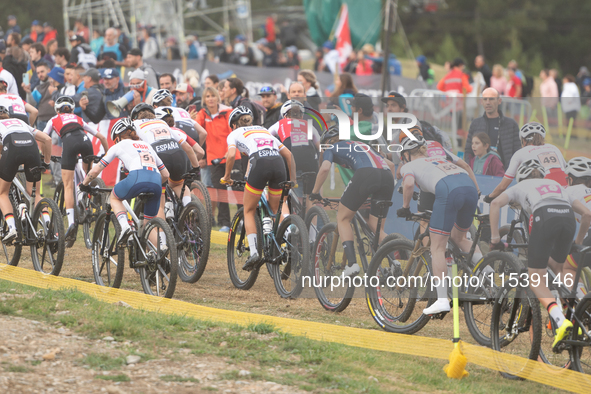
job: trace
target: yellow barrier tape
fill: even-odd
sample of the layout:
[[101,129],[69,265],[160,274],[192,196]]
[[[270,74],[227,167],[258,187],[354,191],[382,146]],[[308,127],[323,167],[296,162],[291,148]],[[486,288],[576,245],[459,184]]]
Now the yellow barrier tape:
[[[271,324],[283,332],[315,340],[338,343],[351,346],[381,351],[447,360],[453,348],[452,342],[440,339],[389,333],[382,331],[363,329],[243,312],[211,308],[173,299],[164,299],[126,290],[106,288],[93,284],[72,279],[45,275],[31,270],[0,264],[0,279],[44,289],[75,289],[104,302],[111,303],[122,301],[137,309],[148,311],[192,317],[196,319],[242,325],[264,323]],[[461,349],[469,362],[487,368],[499,371],[520,371],[517,375],[523,378],[564,390],[580,393],[588,393],[591,386],[591,377],[580,373],[549,366],[541,363],[510,355],[497,352],[490,349],[461,342]]]

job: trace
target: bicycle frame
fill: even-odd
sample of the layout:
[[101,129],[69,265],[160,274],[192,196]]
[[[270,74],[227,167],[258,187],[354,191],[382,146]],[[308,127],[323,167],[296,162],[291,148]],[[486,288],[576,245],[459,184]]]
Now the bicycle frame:
[[[24,198],[28,206],[26,213],[26,218],[28,226],[26,233],[23,228],[23,238],[22,245],[31,245],[39,240],[38,234],[31,230],[34,228],[30,214],[31,215],[35,207],[35,202],[36,186],[37,182],[33,182],[32,187],[32,193],[30,196],[27,192],[25,187],[21,184],[19,180],[15,177],[12,183],[17,189],[15,194],[14,192],[14,197],[18,207],[22,202]],[[20,221],[20,218],[16,219]],[[18,214],[20,217],[20,212]]]

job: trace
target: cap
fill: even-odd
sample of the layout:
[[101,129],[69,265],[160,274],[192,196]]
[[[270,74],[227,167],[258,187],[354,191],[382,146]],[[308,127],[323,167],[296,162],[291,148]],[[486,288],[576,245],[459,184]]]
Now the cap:
[[33,26],[37,26],[41,24],[40,21],[36,20],[35,19],[32,23]]
[[116,69],[112,68],[108,68],[103,70],[102,75],[103,79],[112,79],[120,76],[119,72]]
[[219,41],[224,42],[225,40],[225,39],[224,35],[223,35],[219,34],[221,35],[216,35],[214,39],[214,41]]
[[79,75],[84,76],[89,76],[92,80],[97,82],[100,80],[101,76],[99,71],[95,68],[89,68],[83,73]]
[[45,22],[44,24],[43,22],[43,27],[52,27],[52,24],[49,22]]
[[130,75],[129,80],[135,79],[146,80],[145,72],[138,68],[139,69],[134,70]]
[[85,40],[80,36],[75,34],[73,35],[69,38],[69,40],[70,42],[75,41],[79,41],[83,42]]
[[64,83],[64,69],[60,67],[55,67],[48,73],[48,77],[50,77],[61,85],[62,84]]
[[238,34],[235,38],[235,40],[240,41],[246,41],[246,37],[242,34]]
[[293,52],[292,53],[296,54],[298,53],[298,49],[297,46],[293,45],[291,46],[289,46],[285,49],[289,52]]
[[350,105],[357,108],[361,108],[364,112],[371,110],[373,111],[373,105],[371,97],[365,94],[361,93],[356,93],[354,97],[354,98],[349,100]]
[[176,88],[171,92],[174,93],[178,92],[182,93],[188,93],[186,92],[193,94],[194,91],[192,87],[186,83],[179,83],[181,84],[177,84]]
[[261,87],[258,93],[258,95],[270,95],[275,94],[276,96],[276,92],[275,90],[272,86],[268,85],[266,85]]
[[382,102],[386,103],[391,100],[395,101],[400,105],[398,106],[402,106],[406,107],[407,103],[405,97],[401,94],[395,91],[390,91],[387,97],[380,98]]
[[142,51],[138,48],[132,48],[128,53],[129,55],[136,56],[142,56]]
[[7,20],[15,20],[17,19],[16,16],[12,15],[9,15],[7,18]]
[[334,45],[332,41],[327,41],[323,44],[323,48],[329,49],[330,50],[334,49]]
[[187,41],[194,41],[196,40],[196,36],[194,35],[188,35],[185,37]]
[[421,55],[416,58],[416,61],[422,64],[425,64],[427,59],[426,58],[424,55]]

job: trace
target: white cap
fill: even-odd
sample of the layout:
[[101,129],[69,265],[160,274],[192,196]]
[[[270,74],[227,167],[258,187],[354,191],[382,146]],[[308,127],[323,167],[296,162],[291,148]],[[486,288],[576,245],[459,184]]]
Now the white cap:
[[129,78],[130,80],[135,79],[147,80],[146,79],[145,72],[138,68],[131,73]]

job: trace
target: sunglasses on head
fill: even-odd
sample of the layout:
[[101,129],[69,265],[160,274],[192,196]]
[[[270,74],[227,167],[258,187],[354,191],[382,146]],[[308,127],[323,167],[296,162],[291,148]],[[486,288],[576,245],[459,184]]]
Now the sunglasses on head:
[[261,88],[261,89],[259,93],[264,94],[262,93],[267,93],[274,94],[275,92],[273,88],[269,86],[268,86]]

